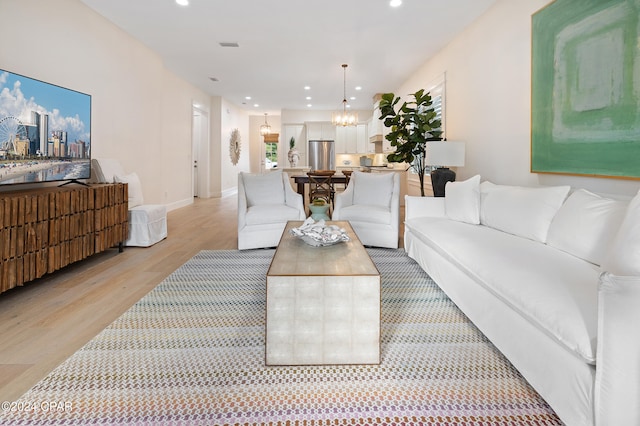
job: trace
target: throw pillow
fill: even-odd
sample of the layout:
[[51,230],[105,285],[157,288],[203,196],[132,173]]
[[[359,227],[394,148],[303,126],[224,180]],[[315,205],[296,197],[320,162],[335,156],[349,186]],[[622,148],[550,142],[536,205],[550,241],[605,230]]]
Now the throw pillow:
[[553,218],[563,203],[570,189],[570,186],[542,187],[525,187],[496,185],[489,183],[481,186],[480,223],[502,231],[540,242],[546,242],[548,231]]
[[118,176],[125,176],[126,174],[119,161],[115,159],[106,158],[100,159],[95,158],[91,160],[92,173],[98,182],[105,183],[112,183],[116,182],[115,177]]
[[448,218],[457,221],[473,224],[480,224],[480,175],[476,175],[464,181],[458,182],[447,182],[445,189],[445,212]]
[[245,192],[247,200],[248,207],[259,205],[274,204],[285,204],[284,188],[281,170],[262,174],[254,174],[242,173],[243,177]]
[[624,276],[640,276],[640,190],[629,204],[625,216],[614,240],[608,255],[602,265],[602,269],[615,275]]
[[628,202],[604,198],[585,190],[581,189],[571,194],[562,206],[552,221],[547,238],[547,244],[597,265],[602,264],[623,219],[628,206]]
[[353,197],[353,204],[360,205],[366,205],[379,206],[389,208],[393,191],[394,177],[395,173],[375,173],[355,172],[351,176],[355,181]]
[[130,209],[139,206],[143,204],[143,196],[141,184],[138,175],[134,172],[126,175],[114,175],[114,182],[127,183],[128,185],[128,208]]

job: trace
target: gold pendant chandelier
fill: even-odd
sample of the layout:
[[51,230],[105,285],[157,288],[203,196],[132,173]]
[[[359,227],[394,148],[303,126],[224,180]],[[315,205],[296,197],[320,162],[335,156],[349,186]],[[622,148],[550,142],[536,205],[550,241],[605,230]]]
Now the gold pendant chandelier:
[[269,135],[271,132],[271,126],[268,124],[267,119],[267,113],[265,113],[265,123],[260,126],[260,135],[262,136]]
[[346,68],[349,66],[346,64],[342,64],[343,71],[344,75],[344,88],[342,106],[342,111],[334,112],[332,115],[332,123],[336,126],[346,127],[351,126],[356,126],[358,123],[358,117],[357,113],[347,111],[348,105],[346,94]]

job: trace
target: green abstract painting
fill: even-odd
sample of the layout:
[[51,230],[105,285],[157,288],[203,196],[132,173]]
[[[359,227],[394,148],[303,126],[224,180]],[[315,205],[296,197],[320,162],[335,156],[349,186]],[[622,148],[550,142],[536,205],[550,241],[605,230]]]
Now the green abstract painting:
[[640,0],[557,0],[532,16],[532,107],[531,172],[556,173],[640,179]]

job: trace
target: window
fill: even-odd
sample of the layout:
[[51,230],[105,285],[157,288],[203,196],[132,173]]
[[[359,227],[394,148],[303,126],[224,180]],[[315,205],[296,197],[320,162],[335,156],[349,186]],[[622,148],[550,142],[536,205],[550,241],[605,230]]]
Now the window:
[[278,149],[279,133],[270,133],[264,136],[264,154],[265,152],[264,167],[266,169],[273,169],[278,167]]
[[265,142],[265,157],[266,155],[265,164],[265,169],[277,168],[278,156],[278,143],[274,142]]
[[[446,139],[445,126],[444,101],[445,85],[445,76],[444,74],[439,78],[426,90],[431,94],[432,98],[432,105],[437,114],[437,118],[441,120],[442,137]],[[426,170],[426,174],[429,174],[432,170],[436,168],[435,166],[429,166]]]

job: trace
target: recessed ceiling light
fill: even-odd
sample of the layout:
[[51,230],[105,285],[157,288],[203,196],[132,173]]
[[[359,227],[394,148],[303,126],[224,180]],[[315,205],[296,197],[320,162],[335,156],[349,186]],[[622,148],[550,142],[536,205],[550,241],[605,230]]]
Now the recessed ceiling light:
[[251,96],[246,96],[245,99],[247,100],[251,100],[252,99]]
[[259,104],[255,103],[257,104],[252,105],[257,108],[258,106],[259,108]]
[[402,4],[402,0],[391,0],[390,2],[390,6],[393,7],[398,7]]
[[175,0],[178,5],[183,6],[188,6],[189,4],[189,0]]
[[312,107],[312,104],[307,104],[307,107]]
[[311,96],[307,96],[306,99],[306,100],[310,100],[313,98]]
[[350,100],[356,100],[356,97],[352,96],[351,98],[350,96]]
[[361,86],[357,86],[356,85],[355,90],[358,91],[362,90],[362,87]]
[[310,86],[306,86],[305,85],[304,90],[309,90],[312,88]]

